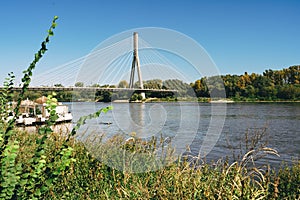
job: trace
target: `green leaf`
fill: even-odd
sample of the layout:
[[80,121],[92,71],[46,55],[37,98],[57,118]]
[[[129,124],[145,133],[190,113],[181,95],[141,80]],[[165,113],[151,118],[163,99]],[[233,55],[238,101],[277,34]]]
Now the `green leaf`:
[[54,22],[53,22],[51,28],[56,29],[54,28],[58,25]]
[[50,28],[48,31],[49,36],[53,36],[54,34],[52,30]]
[[46,42],[44,41],[43,43],[42,41],[41,48],[42,46],[41,51],[43,50],[46,50]]

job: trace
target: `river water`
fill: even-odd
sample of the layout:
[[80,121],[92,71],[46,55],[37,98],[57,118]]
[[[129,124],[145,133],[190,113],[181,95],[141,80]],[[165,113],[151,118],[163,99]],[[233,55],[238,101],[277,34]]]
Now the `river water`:
[[264,134],[259,144],[266,143],[266,146],[277,150],[280,156],[267,156],[263,161],[277,166],[283,161],[290,163],[294,159],[300,159],[300,103],[232,103],[228,104],[214,103],[177,102],[173,103],[104,103],[82,102],[74,102],[69,104],[72,113],[74,117],[74,123],[81,116],[89,114],[94,112],[101,108],[112,105],[113,110],[101,115],[98,119],[90,120],[80,129],[78,139],[83,134],[91,133],[104,134],[107,139],[116,134],[121,134],[129,138],[133,131],[136,136],[146,139],[156,136],[162,135],[167,138],[170,138],[178,155],[184,152],[188,149],[192,155],[197,155],[204,156],[209,160],[216,160],[228,157],[232,159],[237,156],[246,153],[246,139],[247,135],[249,143],[254,136]]

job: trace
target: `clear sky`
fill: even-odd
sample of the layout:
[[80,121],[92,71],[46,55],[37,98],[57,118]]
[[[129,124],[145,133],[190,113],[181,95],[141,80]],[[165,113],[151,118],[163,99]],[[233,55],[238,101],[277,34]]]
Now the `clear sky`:
[[222,74],[241,74],[247,72],[261,73],[266,69],[279,69],[300,63],[300,0],[209,0],[205,1],[197,0],[84,0],[79,1],[73,0],[2,0],[0,4],[0,79],[1,83],[8,72],[13,71],[17,74],[26,69],[33,57],[34,53],[38,50],[54,15],[59,15],[58,26],[49,46],[49,50],[38,66],[37,72],[47,70],[86,55],[102,41],[113,35],[129,29],[141,27],[160,27],[172,29],[183,33],[194,39],[207,50]]

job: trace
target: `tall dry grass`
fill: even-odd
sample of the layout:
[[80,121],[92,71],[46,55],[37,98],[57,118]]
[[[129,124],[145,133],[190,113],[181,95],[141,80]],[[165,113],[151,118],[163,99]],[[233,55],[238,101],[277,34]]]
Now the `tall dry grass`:
[[[197,162],[191,162],[184,158],[178,158],[176,162],[172,162],[172,154],[168,154],[170,162],[160,169],[153,171],[149,170],[142,173],[132,173],[129,171],[121,171],[113,168],[106,164],[109,158],[114,158],[115,162],[120,154],[116,151],[116,155],[104,155],[108,151],[113,154],[110,148],[118,146],[132,153],[145,152],[151,159],[151,154],[155,154],[155,148],[160,148],[158,144],[151,140],[148,142],[138,139],[127,142],[121,136],[117,136],[108,141],[104,142],[97,146],[97,154],[86,149],[85,145],[73,139],[69,140],[69,144],[74,150],[72,155],[76,162],[72,163],[67,173],[63,174],[56,185],[54,185],[44,198],[47,199],[300,199],[300,161],[295,161],[292,167],[283,166],[276,171],[263,167],[253,166],[255,157],[265,153],[270,154],[278,154],[275,150],[266,147],[249,151],[238,161],[231,163],[225,161],[221,161],[211,164],[204,163],[200,158],[195,158]],[[49,150],[48,159],[55,160],[54,153],[56,148],[60,145],[62,140],[59,135],[53,133],[53,137],[49,142]],[[30,140],[22,138],[24,155],[30,155]],[[27,136],[22,133],[22,137],[35,138],[32,134]],[[19,160],[26,163],[26,157]],[[102,151],[103,157],[98,157]],[[140,164],[145,166],[145,162]]]

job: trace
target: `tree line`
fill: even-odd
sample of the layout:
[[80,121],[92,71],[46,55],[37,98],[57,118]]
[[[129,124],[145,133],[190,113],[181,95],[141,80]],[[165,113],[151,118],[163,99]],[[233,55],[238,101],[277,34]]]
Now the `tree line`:
[[[296,65],[280,70],[274,70],[270,69],[263,72],[263,74],[257,74],[255,73],[249,74],[246,72],[242,75],[222,75],[221,78],[223,82],[227,98],[231,98],[237,100],[244,100],[248,99],[259,100],[300,100],[300,65]],[[204,77],[191,84],[197,96],[198,97],[209,97],[208,84],[206,84],[208,78]]]
[[[252,73],[250,74],[246,72],[241,75],[233,75],[229,74],[225,75],[210,77],[203,77],[192,83],[186,83],[181,80],[175,79],[164,80],[156,79],[148,80],[143,82],[145,89],[170,89],[179,91],[175,94],[171,92],[146,92],[146,98],[176,99],[177,98],[210,98],[213,91],[223,92],[226,97],[235,100],[243,101],[244,100],[293,100],[300,100],[300,65],[296,65],[280,70],[275,70],[269,69],[264,71],[263,74]],[[101,101],[108,102],[117,99],[123,99],[140,100],[139,93],[119,92],[97,91],[96,93],[92,91],[58,91],[56,97],[60,101]],[[94,84],[86,87],[121,88],[128,88],[129,84],[126,80],[122,80],[116,85],[104,85]],[[41,96],[46,96],[52,92],[38,91],[29,91],[24,95],[30,99],[35,99]],[[83,82],[77,82],[74,86],[79,87],[83,87],[85,86]],[[56,87],[65,87],[61,84],[55,84]],[[139,88],[138,82],[135,83],[135,88]]]

